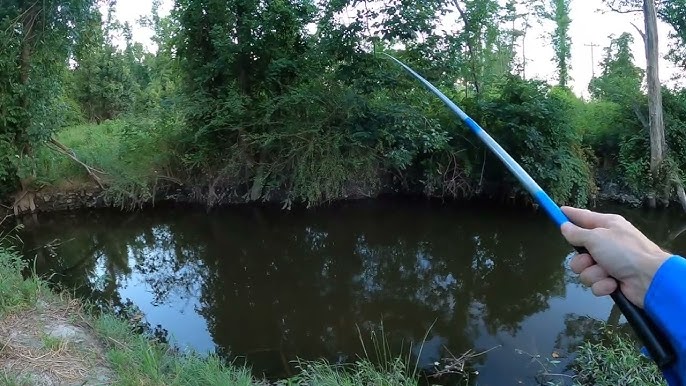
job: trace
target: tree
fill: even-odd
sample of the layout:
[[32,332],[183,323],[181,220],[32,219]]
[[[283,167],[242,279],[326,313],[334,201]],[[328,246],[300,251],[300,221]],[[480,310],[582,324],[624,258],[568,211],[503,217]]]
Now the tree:
[[668,57],[674,62],[678,64],[682,67],[686,67],[686,0],[671,0],[669,1],[661,1],[656,4],[659,18],[663,21],[667,23],[673,28],[673,32],[670,32],[670,36],[673,40]]
[[569,28],[571,23],[570,12],[570,6],[571,0],[544,0],[538,7],[538,13],[540,17],[555,22],[555,30],[551,35],[555,56],[554,61],[558,70],[558,84],[562,87],[567,87],[567,83],[570,79],[569,73],[571,57],[571,39],[569,35]]
[[[73,75],[72,87],[74,97],[79,103],[85,116],[91,121],[98,122],[114,118],[132,109],[140,80],[134,74],[134,69],[137,63],[134,54],[134,46],[125,26],[121,26],[113,18],[114,11],[112,7],[104,24],[99,12],[94,12],[79,40],[74,46],[72,59],[75,63],[75,67],[72,71]],[[122,29],[126,38],[126,48],[124,52],[120,52],[112,41],[112,34]]]
[[643,15],[645,32],[639,31],[644,41],[647,66],[648,104],[649,115],[648,122],[650,137],[650,168],[653,191],[648,196],[650,206],[655,208],[657,196],[664,201],[668,201],[670,195],[671,183],[674,183],[680,202],[686,212],[686,194],[679,177],[672,176],[674,171],[666,169],[664,163],[667,157],[667,148],[663,115],[661,83],[659,77],[659,52],[657,22],[657,12],[654,0],[604,0],[613,11],[628,12],[635,11],[640,4]]
[[602,70],[601,75],[591,80],[589,86],[589,90],[593,98],[606,100],[621,104],[636,101],[640,101],[642,93],[641,86],[645,72],[635,65],[634,60],[634,56],[630,46],[633,44],[633,37],[628,33],[623,33],[617,38],[611,39],[610,45],[605,48],[605,54],[601,64]]
[[94,8],[94,0],[10,0],[0,2],[0,148],[3,159],[0,165],[0,182],[11,189],[21,189],[14,196],[15,212],[19,206],[33,208],[33,194],[30,189],[34,179],[33,150],[37,144],[50,138],[52,134],[62,123],[62,110],[66,109],[59,96],[63,95],[61,82],[74,42],[78,40],[78,30],[89,17]]

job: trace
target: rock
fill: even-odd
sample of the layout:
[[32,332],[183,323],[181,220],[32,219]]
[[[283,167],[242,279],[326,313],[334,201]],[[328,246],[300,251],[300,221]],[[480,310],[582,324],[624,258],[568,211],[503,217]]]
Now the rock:
[[47,334],[51,337],[63,340],[72,341],[79,341],[83,340],[82,338],[83,332],[79,329],[77,327],[63,324],[56,324],[47,328]]

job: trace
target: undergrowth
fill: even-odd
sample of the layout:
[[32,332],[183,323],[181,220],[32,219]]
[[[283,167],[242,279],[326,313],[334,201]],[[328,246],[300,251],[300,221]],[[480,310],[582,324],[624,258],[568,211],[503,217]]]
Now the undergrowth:
[[[64,128],[56,134],[57,140],[71,150],[76,158],[85,164],[93,168],[93,172],[105,187],[106,199],[115,206],[122,206],[145,202],[151,199],[155,188],[163,179],[167,182],[176,180],[170,174],[174,153],[170,144],[174,135],[166,128],[160,128],[148,120],[119,119],[98,124],[86,124]],[[67,156],[56,151],[49,144],[38,149],[36,164],[37,184],[66,190],[96,184],[95,178],[88,173],[85,168]]]
[[639,348],[633,339],[619,331],[607,326],[602,329],[602,339],[598,342],[586,342],[578,349],[575,364],[579,371],[577,379],[580,385],[614,386],[619,385],[632,385],[641,386],[664,385],[665,383],[659,370],[652,361],[640,354]]

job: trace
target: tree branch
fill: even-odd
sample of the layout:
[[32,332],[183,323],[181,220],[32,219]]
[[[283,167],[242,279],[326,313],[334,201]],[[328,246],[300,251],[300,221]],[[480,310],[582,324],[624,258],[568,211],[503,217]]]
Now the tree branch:
[[644,128],[645,129],[649,129],[649,123],[645,116],[640,110],[639,106],[635,103],[632,107],[635,114],[637,118],[641,123]]
[[646,36],[644,32],[637,26],[632,22],[629,23],[636,29],[636,30],[640,35],[644,43],[645,43],[646,39]]
[[104,190],[104,186],[101,179],[97,174],[105,175],[106,173],[98,169],[92,167],[86,164],[81,161],[74,155],[73,151],[55,139],[51,138],[48,145],[49,148],[70,158],[77,163],[85,168],[87,172],[92,179],[98,184],[100,188]]
[[605,2],[606,6],[613,12],[623,14],[635,13],[639,13],[644,12],[642,8],[635,9],[637,8],[632,8],[623,10],[614,6],[614,2],[610,3],[611,2]]

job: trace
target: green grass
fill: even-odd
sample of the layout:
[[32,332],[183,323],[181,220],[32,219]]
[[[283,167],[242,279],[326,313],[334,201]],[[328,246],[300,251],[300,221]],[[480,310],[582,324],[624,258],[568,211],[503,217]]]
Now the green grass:
[[[81,316],[93,326],[94,333],[104,345],[106,352],[106,359],[115,375],[113,385],[130,386],[138,385],[221,386],[249,386],[266,385],[265,381],[254,378],[248,368],[226,363],[216,356],[201,357],[197,355],[180,353],[171,347],[136,332],[128,321],[103,311],[97,316],[87,314]],[[346,385],[411,386],[417,385],[417,378],[407,374],[408,365],[397,357],[380,367],[375,366],[368,360],[362,360],[345,367],[331,365],[323,361],[299,363],[301,371],[295,377],[277,382],[281,385],[319,385],[323,386]],[[68,297],[51,293],[42,279],[32,276],[25,280],[20,272],[27,267],[20,256],[13,248],[0,246],[0,319],[18,310],[34,307],[40,312],[42,302],[69,302]],[[0,385],[21,385],[30,384],[10,374],[0,372]],[[42,344],[50,350],[58,349],[63,342],[59,339],[43,334],[41,338]]]
[[[82,162],[105,173],[99,175],[107,190],[108,198],[119,205],[127,200],[142,201],[150,199],[154,187],[160,179],[168,177],[173,151],[170,146],[173,133],[165,133],[149,120],[118,119],[100,124],[86,124],[64,128],[55,135],[58,141],[73,151],[74,155]],[[62,188],[77,187],[94,183],[93,178],[86,172],[85,168],[66,156],[54,150],[48,144],[37,150],[37,184]]]
[[[13,311],[27,307],[34,306],[39,295],[43,291],[45,287],[44,283],[34,277],[24,280],[21,273],[27,266],[20,256],[13,247],[0,247],[0,316]],[[8,236],[0,234],[0,245],[8,243]]]
[[120,377],[117,384],[124,385],[245,385],[254,385],[254,380],[247,368],[226,365],[218,358],[214,356],[202,358],[192,354],[183,355],[179,354],[166,345],[153,341],[143,335],[134,333],[126,321],[109,314],[104,314],[95,320],[94,326],[96,331],[108,344],[108,359],[114,371]]
[[51,336],[47,334],[42,334],[41,336],[41,340],[44,347],[50,350],[54,351],[59,349],[63,342],[62,340],[56,337]]
[[380,370],[367,360],[361,360],[349,366],[336,366],[324,361],[309,362],[300,364],[300,374],[290,379],[283,381],[282,384],[287,386],[296,385],[341,386],[373,385],[378,386],[415,386],[419,384],[417,378],[408,376],[406,372],[407,366],[401,359],[397,358],[391,362],[384,365],[384,370]]
[[32,382],[29,380],[22,378],[18,378],[8,374],[0,374],[0,386],[32,386]]
[[655,364],[640,354],[639,349],[633,339],[610,327],[605,327],[602,332],[604,336],[603,342],[585,342],[578,350],[575,364],[579,372],[577,379],[578,383],[582,385],[612,386],[621,385],[651,386],[656,385],[664,385],[665,381]]

